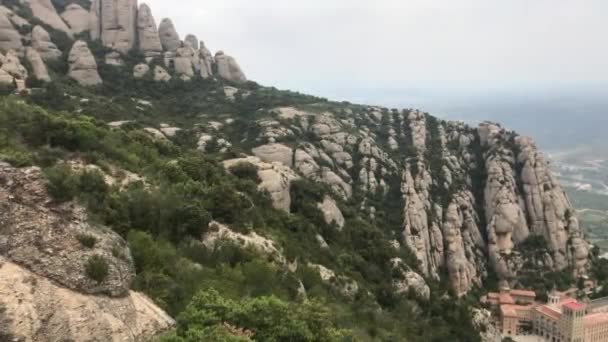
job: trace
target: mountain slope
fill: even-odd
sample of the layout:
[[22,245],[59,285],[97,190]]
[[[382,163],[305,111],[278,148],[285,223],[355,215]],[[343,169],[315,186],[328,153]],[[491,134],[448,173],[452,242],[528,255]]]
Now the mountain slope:
[[[8,184],[33,165],[42,167],[48,182],[45,189],[18,188],[19,197],[39,196],[41,212],[66,207],[86,209],[81,228],[101,243],[88,251],[92,239],[71,234],[73,245],[55,250],[0,248],[0,255],[14,266],[49,280],[61,289],[126,299],[129,288],[112,291],[117,270],[129,269],[132,289],[146,293],[160,308],[177,318],[177,330],[164,340],[361,340],[464,341],[479,340],[480,323],[470,319],[485,316],[472,308],[478,292],[504,285],[535,288],[540,294],[556,284],[567,287],[589,272],[591,256],[574,211],[532,140],[487,122],[475,128],[462,123],[441,121],[424,112],[341,103],[249,83],[234,59],[219,51],[215,56],[191,34],[182,42],[169,19],[156,26],[151,9],[132,0],[60,2],[30,0],[25,5],[13,0],[0,14],[0,74],[0,82],[6,85],[0,108],[0,158],[12,165],[4,168]],[[110,268],[79,263],[67,264],[62,256],[72,250],[88,257],[103,256]],[[36,215],[22,215],[23,223],[0,233],[0,237],[33,237],[22,226],[33,224]],[[114,239],[126,249],[119,254],[97,234],[97,229],[110,232]],[[166,324],[125,338],[136,341],[163,332],[172,322]],[[69,17],[74,12],[88,11],[88,26]],[[8,332],[20,338],[36,338],[14,327]],[[17,304],[0,299],[11,313]],[[39,265],[54,264],[57,275]],[[123,263],[115,255],[130,255]],[[5,220],[16,218],[7,210]]]

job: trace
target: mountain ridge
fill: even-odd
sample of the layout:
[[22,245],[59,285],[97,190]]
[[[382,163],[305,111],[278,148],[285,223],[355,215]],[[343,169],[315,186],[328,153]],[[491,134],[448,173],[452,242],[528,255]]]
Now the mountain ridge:
[[[258,85],[247,80],[235,59],[219,51],[214,55],[191,34],[182,42],[171,21],[166,19],[157,27],[149,7],[134,0],[63,1],[61,16],[50,1],[11,1],[0,15],[0,77],[6,95],[17,88],[26,104],[7,97],[0,118],[5,127],[1,157],[15,166],[44,165],[50,185],[71,193],[67,200],[81,201],[94,221],[117,232],[133,252],[134,286],[172,314],[181,314],[175,338],[187,338],[187,328],[201,323],[186,315],[207,310],[197,306],[192,284],[157,258],[148,258],[150,251],[168,253],[193,275],[216,268],[212,288],[224,281],[233,286],[256,279],[247,267],[258,267],[280,279],[272,290],[260,290],[262,294],[280,294],[296,303],[304,297],[323,298],[339,306],[362,305],[373,311],[377,308],[387,322],[398,322],[399,309],[412,314],[426,310],[453,324],[435,338],[466,339],[467,333],[458,329],[471,326],[471,297],[484,288],[533,287],[540,293],[557,284],[571,286],[578,278],[589,275],[593,256],[570,203],[532,140],[487,121],[475,128],[460,122],[443,121],[419,110],[386,108],[335,102]],[[259,324],[228,315],[217,328],[224,334],[251,337],[247,330],[265,334]],[[358,338],[412,338],[413,325],[402,331],[388,323],[380,330],[371,324]],[[221,251],[226,240],[237,251],[226,261]],[[82,13],[89,7],[88,26],[71,16],[72,12]],[[442,303],[458,314],[453,318],[440,314]],[[1,255],[22,266],[27,263],[2,250]],[[341,340],[342,332],[315,340]],[[95,171],[96,187],[90,187],[89,168]],[[200,295],[210,301],[219,300],[215,292]],[[229,280],[233,272],[244,272],[240,280]],[[468,337],[479,339],[477,332],[468,331]],[[428,321],[415,321],[422,329]],[[48,202],[55,196],[49,187]],[[155,212],[168,214],[151,219]]]

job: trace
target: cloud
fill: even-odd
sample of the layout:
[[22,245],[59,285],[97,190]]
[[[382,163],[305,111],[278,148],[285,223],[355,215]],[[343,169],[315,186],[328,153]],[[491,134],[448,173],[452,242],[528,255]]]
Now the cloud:
[[164,16],[172,18],[181,34],[195,33],[213,50],[223,50],[235,56],[250,78],[265,84],[318,93],[329,90],[352,89],[354,84],[364,88],[474,88],[509,87],[608,82],[608,46],[605,35],[608,30],[608,1],[600,0],[315,0],[300,1],[264,0],[178,1],[148,0],[158,21]]

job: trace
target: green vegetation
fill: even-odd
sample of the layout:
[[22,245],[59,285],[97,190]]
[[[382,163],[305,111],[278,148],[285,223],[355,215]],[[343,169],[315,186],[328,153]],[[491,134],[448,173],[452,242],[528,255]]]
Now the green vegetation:
[[87,276],[98,283],[102,283],[107,277],[109,273],[109,266],[105,258],[98,255],[94,255],[88,259],[85,265],[85,271]]
[[80,244],[85,247],[90,249],[94,248],[97,242],[97,238],[91,235],[85,234],[78,234],[76,237]]

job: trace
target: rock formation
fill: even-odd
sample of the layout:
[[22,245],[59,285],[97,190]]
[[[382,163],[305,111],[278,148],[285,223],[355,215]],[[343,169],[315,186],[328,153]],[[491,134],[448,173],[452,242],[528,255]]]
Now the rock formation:
[[59,59],[62,55],[62,53],[52,41],[47,31],[43,27],[38,25],[33,28],[32,33],[32,47],[38,51],[44,61],[53,61]]
[[85,41],[77,41],[73,46],[68,57],[69,69],[69,76],[83,86],[93,86],[101,84],[103,82],[97,70],[97,64]]
[[338,207],[335,201],[330,197],[326,196],[322,202],[318,204],[318,208],[322,213],[326,223],[329,224],[336,224],[336,225],[340,231],[344,227],[345,221],[344,217],[342,213]]
[[64,12],[61,14],[61,18],[70,26],[71,32],[75,35],[82,33],[89,30],[89,12],[76,3],[72,3],[66,7]]
[[147,57],[153,57],[160,56],[163,51],[163,47],[161,43],[159,34],[156,23],[150,8],[146,3],[140,4],[137,21],[137,27],[139,46],[139,50]]
[[47,69],[46,65],[37,50],[29,46],[26,50],[26,58],[30,64],[32,68],[33,74],[36,79],[45,82],[50,82],[51,80],[50,76]]
[[217,67],[217,71],[219,76],[224,79],[236,83],[243,83],[247,82],[247,79],[236,61],[233,57],[226,55],[221,51],[218,51],[215,56],[215,60]]
[[88,18],[89,28],[89,35],[92,40],[97,40],[101,39],[101,0],[91,0],[91,6]]
[[[112,231],[93,227],[88,224],[84,208],[72,203],[58,205],[50,201],[45,189],[45,181],[39,168],[18,169],[0,163],[0,221],[3,227],[0,237],[0,331],[14,339],[30,341],[64,339],[85,340],[93,336],[97,339],[135,341],[149,339],[170,328],[175,323],[171,318],[144,296],[129,290],[134,268],[126,242]],[[88,277],[85,265],[91,257],[103,258],[109,267],[107,277],[99,282]],[[92,246],[83,246],[79,236],[88,236],[96,242]]]
[[146,64],[142,63],[135,66],[133,72],[133,76],[136,78],[142,78],[150,71],[150,67]]
[[100,24],[101,40],[105,46],[125,54],[134,47],[137,37],[136,33],[137,17],[137,0],[104,0],[100,2],[101,8]]
[[34,17],[35,17],[47,25],[48,25],[56,30],[66,33],[69,37],[73,37],[72,31],[62,19],[57,12],[51,1],[52,0],[25,0],[26,3],[30,8]]
[[165,69],[160,66],[156,65],[154,69],[154,80],[158,82],[166,82],[170,81],[172,77],[171,76]]
[[198,50],[199,50],[199,42],[198,38],[195,35],[189,34],[185,37],[184,42],[190,45],[193,49]]
[[24,81],[27,79],[28,75],[27,69],[22,65],[18,55],[15,51],[11,50],[4,56],[0,70],[11,76],[15,79]]
[[159,34],[161,43],[164,50],[169,51],[176,51],[181,45],[181,41],[177,32],[171,20],[166,18],[161,21],[158,30]]
[[18,51],[22,51],[23,47],[20,35],[11,22],[8,17],[5,13],[0,13],[0,52],[5,53],[11,50]]

